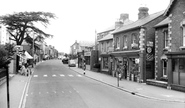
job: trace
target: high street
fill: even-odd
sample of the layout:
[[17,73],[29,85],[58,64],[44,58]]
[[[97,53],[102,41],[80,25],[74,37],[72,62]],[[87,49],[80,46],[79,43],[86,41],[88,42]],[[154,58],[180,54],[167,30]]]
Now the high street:
[[23,102],[23,107],[28,108],[124,108],[122,107],[129,108],[136,108],[134,107],[142,108],[146,107],[147,108],[156,108],[160,107],[161,108],[165,107],[172,108],[185,108],[184,103],[167,102],[163,101],[148,99],[136,96],[107,85],[97,81],[89,78],[72,70],[61,62],[60,60],[49,60],[40,64],[36,67],[31,79],[28,85],[27,92],[25,93],[25,97]]

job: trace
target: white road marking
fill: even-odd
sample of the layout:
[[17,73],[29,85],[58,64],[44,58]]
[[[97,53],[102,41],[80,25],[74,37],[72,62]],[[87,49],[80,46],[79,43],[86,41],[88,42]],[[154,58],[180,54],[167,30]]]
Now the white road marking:
[[41,92],[38,93],[41,94]]
[[69,77],[73,77],[73,75],[68,75]]
[[61,92],[64,93],[64,91]]
[[38,75],[34,75],[33,77],[38,77]]
[[79,74],[76,76],[81,77],[83,76]]
[[54,91],[52,92],[56,93],[56,91]]
[[46,92],[47,94],[49,93],[47,92]]
[[162,94],[163,96],[168,97],[172,97],[172,95],[166,95]]
[[72,93],[70,90],[69,93]]
[[44,77],[47,77],[47,75],[44,75]]
[[60,74],[61,77],[64,77],[66,75]]
[[137,90],[142,90],[142,88],[137,88]]
[[31,91],[31,96],[33,94]]
[[53,76],[52,74],[52,77],[56,77],[55,73]]

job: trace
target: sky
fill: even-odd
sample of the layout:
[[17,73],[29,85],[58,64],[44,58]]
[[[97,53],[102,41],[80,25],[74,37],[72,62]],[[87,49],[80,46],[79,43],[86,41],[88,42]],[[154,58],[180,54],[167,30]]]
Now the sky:
[[129,19],[135,22],[138,18],[138,8],[142,6],[145,6],[149,8],[149,14],[150,14],[164,10],[169,6],[170,0],[4,0],[2,1],[1,2],[0,10],[0,15],[11,14],[14,12],[37,11],[50,12],[54,13],[57,17],[56,19],[51,19],[50,21],[50,25],[47,26],[47,28],[41,27],[41,29],[47,33],[54,35],[54,36],[55,37],[46,39],[47,44],[50,45],[54,46],[59,52],[70,53],[70,46],[76,42],[74,41],[95,41],[95,31],[100,32],[107,28],[108,28],[113,25],[117,19],[119,19],[121,13],[128,13],[129,15]]

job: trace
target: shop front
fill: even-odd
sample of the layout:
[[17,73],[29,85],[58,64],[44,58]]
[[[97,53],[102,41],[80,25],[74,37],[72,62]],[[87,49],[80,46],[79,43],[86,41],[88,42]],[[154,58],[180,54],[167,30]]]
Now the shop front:
[[122,72],[121,79],[125,79],[137,82],[138,81],[140,72],[139,71],[139,50],[135,50],[137,51],[124,51],[116,52],[112,52],[112,55],[114,55],[114,60],[113,73],[115,77],[117,77],[117,73],[116,70],[119,66],[121,69],[121,74]]
[[106,72],[107,74],[111,74],[109,73],[109,69],[110,65],[109,67],[110,63],[109,65],[110,57],[110,55],[108,54],[101,54],[100,57],[100,62],[101,60],[100,64],[101,63],[100,67],[101,65],[101,70],[102,72]]
[[170,52],[166,54],[168,59],[167,60],[167,69],[168,75],[167,73],[168,77],[168,86],[173,86],[173,85],[177,86],[181,86],[185,87],[185,53],[184,51],[182,52]]
[[90,60],[91,52],[90,51],[88,52],[84,52],[84,54],[85,60],[87,65],[90,65]]

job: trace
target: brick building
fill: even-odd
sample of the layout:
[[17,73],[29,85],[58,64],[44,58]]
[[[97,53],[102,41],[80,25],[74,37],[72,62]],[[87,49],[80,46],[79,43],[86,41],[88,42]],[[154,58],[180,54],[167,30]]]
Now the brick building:
[[100,67],[100,71],[103,71],[111,75],[112,75],[112,58],[111,53],[113,50],[113,37],[112,32],[113,32],[117,29],[125,25],[132,23],[134,21],[129,20],[129,14],[125,13],[121,13],[123,14],[120,14],[120,16],[119,20],[115,22],[115,25],[110,27],[107,29],[103,31],[98,33],[98,41],[97,39],[98,43],[99,57]]
[[155,37],[156,37],[155,44],[156,42],[155,55],[156,53],[155,60],[155,79],[157,80],[166,79],[169,88],[181,90],[185,88],[185,40],[185,0],[171,0],[170,4],[163,15],[167,18],[155,26],[156,30]]
[[118,64],[120,65],[123,70],[123,73],[122,78],[129,80],[141,82],[145,82],[147,78],[154,78],[154,51],[155,29],[152,27],[164,19],[163,15],[164,11],[162,11],[149,15],[148,10],[150,10],[146,7],[140,7],[139,10],[138,16],[138,20],[132,23],[122,27],[118,29],[113,32],[114,46],[114,51],[110,54],[114,56],[112,68],[113,69],[113,73],[115,76],[117,75],[115,71],[116,71]]

